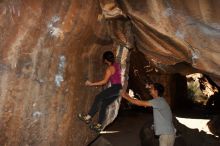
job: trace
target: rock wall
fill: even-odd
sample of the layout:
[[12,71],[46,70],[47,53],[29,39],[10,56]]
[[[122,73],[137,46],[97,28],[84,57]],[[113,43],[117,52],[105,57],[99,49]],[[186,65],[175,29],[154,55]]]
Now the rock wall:
[[137,2],[130,0],[117,0],[123,12],[127,15],[131,22],[132,26],[132,33],[134,36],[136,47],[145,54],[149,61],[153,62],[163,70],[166,70],[169,65],[174,65],[181,62],[189,63],[191,67],[200,70],[196,72],[202,72],[211,75],[214,80],[220,85],[219,79],[220,73],[219,61],[220,25],[219,9],[220,3],[218,0],[208,1],[210,0],[197,0],[193,1],[185,0],[141,0]]
[[106,30],[104,25],[97,21],[97,17],[100,10],[98,1],[84,0],[52,0],[46,1],[40,0],[36,1],[26,0],[1,0],[0,3],[0,120],[0,145],[18,146],[22,145],[43,146],[53,145],[62,146],[67,145],[84,146],[97,136],[91,132],[86,126],[77,120],[75,115],[79,112],[88,110],[92,102],[94,94],[101,89],[86,88],[83,83],[88,79],[101,79],[103,70],[102,65],[101,54],[107,49],[111,49],[111,42],[106,37]]

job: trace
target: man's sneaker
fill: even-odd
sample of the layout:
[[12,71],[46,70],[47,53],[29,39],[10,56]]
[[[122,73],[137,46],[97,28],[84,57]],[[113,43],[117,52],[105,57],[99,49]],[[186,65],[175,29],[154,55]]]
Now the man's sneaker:
[[92,124],[88,127],[91,127],[89,128],[97,132],[98,133],[100,133],[102,130],[102,125],[100,124]]
[[79,119],[87,124],[91,123],[91,118],[87,119],[86,120],[86,115],[81,113],[80,112],[77,116]]

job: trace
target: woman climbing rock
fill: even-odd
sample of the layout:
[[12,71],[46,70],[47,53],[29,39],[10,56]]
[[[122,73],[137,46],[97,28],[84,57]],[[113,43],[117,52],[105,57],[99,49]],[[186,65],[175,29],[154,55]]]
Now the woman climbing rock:
[[[97,95],[96,96],[94,102],[89,111],[88,114],[81,114],[83,113],[78,114],[78,118],[91,126],[89,127],[97,132],[100,132],[103,128],[103,123],[105,119],[106,115],[106,110],[108,106],[109,105],[115,100],[117,99],[119,95],[119,91],[122,89],[121,80],[121,71],[120,66],[119,64],[115,62],[115,58],[113,53],[110,51],[105,51],[103,55],[103,60],[105,64],[107,64],[108,68],[107,66],[103,79],[100,81],[95,82],[87,81],[86,81],[85,85],[88,86],[99,86],[106,85],[110,80],[111,86],[102,91]],[[99,109],[99,116],[98,123],[96,124],[91,124],[92,118],[96,114]]]

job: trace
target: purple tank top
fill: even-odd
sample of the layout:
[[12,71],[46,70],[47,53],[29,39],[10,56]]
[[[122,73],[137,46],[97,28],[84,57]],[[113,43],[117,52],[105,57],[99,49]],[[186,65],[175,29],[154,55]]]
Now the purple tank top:
[[121,84],[121,69],[119,64],[118,63],[114,63],[113,65],[115,68],[115,72],[112,76],[111,74],[110,81],[112,85],[115,84]]

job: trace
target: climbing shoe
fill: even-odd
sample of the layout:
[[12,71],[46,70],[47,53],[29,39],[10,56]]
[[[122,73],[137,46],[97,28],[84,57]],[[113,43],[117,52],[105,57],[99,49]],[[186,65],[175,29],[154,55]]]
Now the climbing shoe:
[[88,127],[91,127],[89,128],[95,131],[95,132],[100,133],[102,130],[102,125],[100,124],[92,124]]
[[86,117],[87,115],[80,113],[76,116],[79,118],[79,119],[87,124],[91,123],[91,118],[87,119]]

